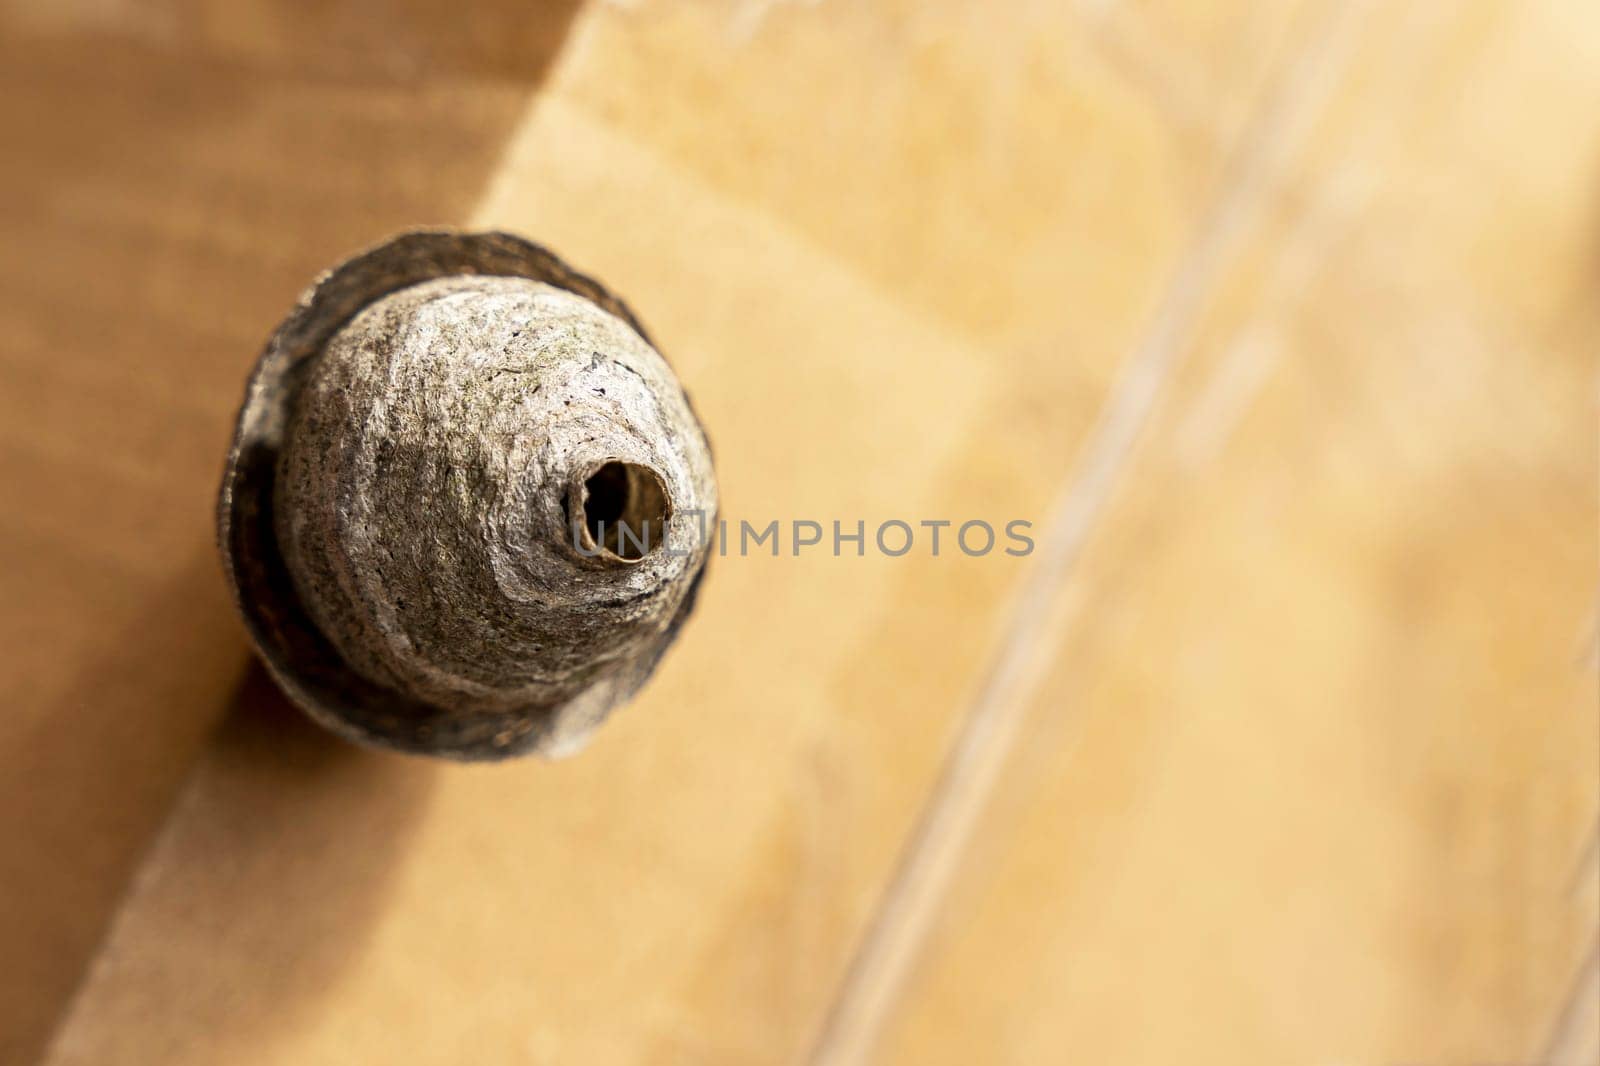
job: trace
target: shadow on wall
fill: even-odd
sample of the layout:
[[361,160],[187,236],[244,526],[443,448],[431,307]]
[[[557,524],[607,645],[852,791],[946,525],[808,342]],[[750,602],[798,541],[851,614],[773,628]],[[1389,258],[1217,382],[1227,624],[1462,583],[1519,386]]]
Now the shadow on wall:
[[[214,492],[247,372],[272,328],[316,272],[404,227],[467,221],[535,87],[558,55],[578,3],[452,5],[368,0],[159,0],[141,4],[80,0],[0,0],[0,135],[8,154],[0,173],[0,218],[10,254],[0,259],[0,389],[11,421],[0,454],[10,502],[0,520],[0,570],[9,580],[0,616],[0,687],[11,699],[0,728],[0,1061],[31,1064],[68,1002],[207,734],[225,714],[246,657],[212,547]],[[382,812],[362,806],[360,782],[371,772],[403,808],[409,789],[302,741],[291,772],[352,788],[357,818],[393,833]],[[243,759],[258,734],[231,724],[213,758]],[[248,825],[235,840],[261,843]]]
[[36,35],[109,34],[146,45],[177,51],[190,58],[205,57],[267,65],[271,68],[370,79],[488,78],[532,85],[542,79],[559,51],[582,0],[484,0],[471,4],[443,4],[433,0],[152,0],[136,3],[109,3],[104,0],[0,0],[0,26]]
[[251,664],[228,718],[192,775],[163,835],[147,859],[128,909],[137,918],[114,932],[96,972],[107,976],[104,995],[91,982],[80,1001],[80,1039],[88,1041],[83,1061],[100,1061],[132,1049],[135,1061],[225,1062],[303,1024],[307,1013],[330,1001],[328,990],[348,968],[361,964],[362,950],[441,766],[429,761],[356,747],[315,725],[284,697],[259,664]]

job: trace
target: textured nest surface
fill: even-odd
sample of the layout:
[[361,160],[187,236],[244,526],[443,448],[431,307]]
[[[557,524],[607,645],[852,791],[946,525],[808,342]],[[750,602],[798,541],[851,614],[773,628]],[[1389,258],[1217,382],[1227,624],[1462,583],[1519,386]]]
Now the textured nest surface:
[[252,636],[280,685],[317,720],[354,739],[400,749],[469,759],[570,751],[644,682],[687,614],[709,553],[700,529],[709,528],[718,506],[709,450],[687,398],[631,313],[619,300],[536,245],[502,234],[414,233],[357,257],[321,278],[273,335],[251,379],[220,495],[219,524],[224,560]]

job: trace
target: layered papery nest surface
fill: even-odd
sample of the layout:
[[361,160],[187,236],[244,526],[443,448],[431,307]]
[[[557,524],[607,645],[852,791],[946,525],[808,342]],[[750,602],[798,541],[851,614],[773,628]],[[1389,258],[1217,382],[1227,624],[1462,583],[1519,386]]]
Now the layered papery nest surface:
[[718,510],[715,477],[704,433],[677,379],[628,308],[597,282],[572,270],[547,250],[512,235],[423,232],[402,235],[319,278],[271,338],[251,378],[219,498],[219,535],[225,565],[253,641],[282,688],[316,720],[354,740],[410,751],[471,760],[570,752],[645,681],[692,607],[710,550],[702,534]]

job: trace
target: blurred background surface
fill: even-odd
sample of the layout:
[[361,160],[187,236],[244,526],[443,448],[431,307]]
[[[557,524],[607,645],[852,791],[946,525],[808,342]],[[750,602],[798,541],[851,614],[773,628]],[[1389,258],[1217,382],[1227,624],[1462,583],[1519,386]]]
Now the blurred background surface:
[[[0,0],[0,472],[0,688],[0,1062],[33,1064],[666,1063],[1564,1064],[1599,1062],[1596,370],[1600,348],[1600,10],[1589,0],[1169,0],[464,4],[275,0]],[[509,228],[546,243],[627,296],[675,364],[712,434],[730,518],[1032,520],[1038,547],[1030,557],[750,557],[715,564],[698,615],[652,685],[574,761],[461,768],[349,748],[305,724],[252,665],[211,545],[213,494],[245,375],[266,335],[315,272],[396,230],[426,223]]]

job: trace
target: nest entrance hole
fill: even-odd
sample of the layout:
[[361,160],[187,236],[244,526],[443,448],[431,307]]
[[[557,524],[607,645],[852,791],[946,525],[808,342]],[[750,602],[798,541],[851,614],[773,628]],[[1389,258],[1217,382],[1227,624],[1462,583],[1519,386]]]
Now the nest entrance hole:
[[610,459],[584,480],[583,505],[585,527],[590,539],[596,546],[624,560],[635,561],[658,549],[665,541],[669,507],[664,487],[658,475],[647,466]]

